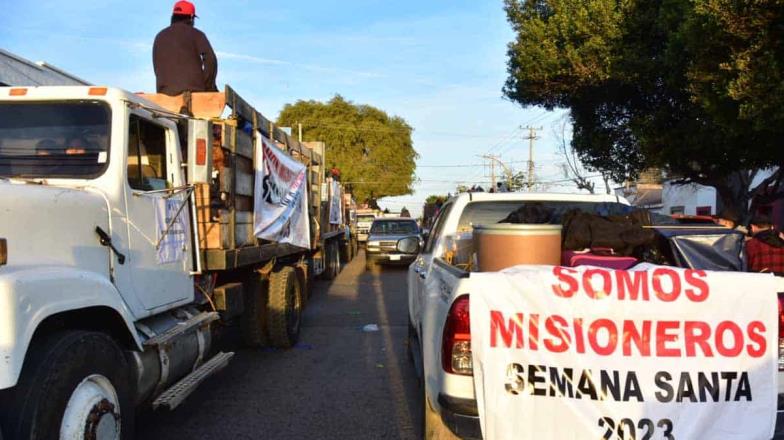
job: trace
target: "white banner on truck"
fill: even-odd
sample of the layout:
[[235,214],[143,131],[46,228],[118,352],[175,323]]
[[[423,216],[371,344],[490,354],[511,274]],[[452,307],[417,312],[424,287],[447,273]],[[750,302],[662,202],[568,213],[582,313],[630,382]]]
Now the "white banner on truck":
[[[157,252],[157,260],[158,264],[167,264],[179,261],[184,260],[187,247],[187,243],[190,235],[188,227],[187,216],[188,209],[185,201],[185,197],[182,193],[167,198],[162,196],[155,201],[156,234]],[[176,217],[176,220],[171,221]]]
[[518,266],[502,272],[471,274],[470,313],[475,387],[484,439],[524,438],[547,439],[771,439],[776,419],[778,338],[777,295],[781,281],[770,275],[729,272],[709,272],[643,264],[628,272],[589,267]]
[[256,157],[262,159],[257,161],[254,195],[254,233],[256,237],[280,243],[288,243],[299,247],[310,248],[310,228],[308,216],[307,167],[282,152],[268,139],[259,134],[256,149]]
[[334,224],[338,225],[343,223],[342,202],[342,195],[341,188],[339,182],[333,180],[331,184],[331,192],[330,205],[329,218],[330,224]]

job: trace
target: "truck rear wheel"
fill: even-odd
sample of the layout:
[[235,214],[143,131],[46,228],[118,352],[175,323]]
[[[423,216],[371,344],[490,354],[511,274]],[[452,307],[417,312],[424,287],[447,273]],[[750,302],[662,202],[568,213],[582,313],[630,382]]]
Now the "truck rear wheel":
[[352,260],[350,241],[340,241],[340,257],[341,263],[346,264]]
[[270,341],[274,347],[283,348],[288,348],[294,345],[298,338],[300,330],[302,306],[302,294],[294,268],[287,265],[270,274],[269,300],[267,312],[267,319]]
[[310,280],[310,264],[307,262],[303,262],[295,266],[297,277],[299,283],[303,307],[304,308],[306,306],[311,294],[310,289],[311,285]]
[[244,281],[244,310],[241,320],[241,327],[243,340],[246,345],[259,348],[269,345],[269,341],[267,327],[267,314],[268,292],[269,282],[262,276],[254,272]]
[[0,412],[3,416],[2,425],[7,438],[18,439],[78,438],[114,439],[132,438],[134,410],[131,397],[131,376],[123,351],[114,340],[102,333],[82,331],[66,331],[53,334],[31,348],[12,400],[13,404]]
[[332,280],[336,278],[340,271],[340,249],[337,241],[332,240],[325,243],[324,254],[324,259],[325,269],[322,277],[327,280]]

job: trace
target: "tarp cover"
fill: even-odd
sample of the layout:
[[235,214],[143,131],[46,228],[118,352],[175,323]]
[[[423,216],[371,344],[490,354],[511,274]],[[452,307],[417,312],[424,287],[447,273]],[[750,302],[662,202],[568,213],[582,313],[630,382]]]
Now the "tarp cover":
[[695,269],[725,271],[744,271],[743,255],[744,245],[744,235],[740,232],[724,229],[700,229],[696,230],[662,229],[656,231],[668,239],[676,264],[681,267]]
[[256,157],[263,159],[257,161],[254,194],[254,232],[256,237],[280,243],[287,243],[304,248],[310,248],[310,229],[307,206],[307,170],[306,166],[283,153],[268,139],[259,134],[256,149]]

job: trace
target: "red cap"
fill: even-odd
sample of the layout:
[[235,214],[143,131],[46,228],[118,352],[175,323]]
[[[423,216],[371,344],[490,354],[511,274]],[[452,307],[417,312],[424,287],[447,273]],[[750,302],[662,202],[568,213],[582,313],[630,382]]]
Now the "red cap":
[[179,15],[196,16],[195,10],[195,6],[190,2],[185,0],[181,0],[176,2],[173,9],[173,15]]

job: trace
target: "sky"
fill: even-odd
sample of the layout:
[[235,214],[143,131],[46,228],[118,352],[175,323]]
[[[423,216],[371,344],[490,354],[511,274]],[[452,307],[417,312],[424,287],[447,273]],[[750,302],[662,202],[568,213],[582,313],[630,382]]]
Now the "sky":
[[[563,181],[562,159],[556,152],[564,112],[524,107],[503,98],[502,88],[506,78],[506,46],[515,36],[506,20],[502,0],[324,0],[320,1],[214,0],[195,2],[198,17],[196,26],[206,33],[219,59],[218,87],[228,83],[267,117],[276,118],[284,104],[309,99],[325,101],[338,94],[357,104],[368,104],[405,119],[414,129],[414,146],[419,155],[414,194],[384,199],[379,204],[396,212],[405,206],[417,217],[427,195],[454,193],[458,184],[489,186],[489,169],[480,155],[495,154],[515,171],[526,169],[528,157],[527,125],[539,128],[534,155],[537,179],[550,191],[576,192],[574,185]],[[139,0],[134,2],[113,0],[34,1],[0,0],[0,47],[28,59],[47,62],[96,84],[114,86],[133,91],[154,91],[155,85],[150,48],[157,32],[168,25],[173,1]]]

